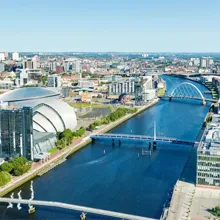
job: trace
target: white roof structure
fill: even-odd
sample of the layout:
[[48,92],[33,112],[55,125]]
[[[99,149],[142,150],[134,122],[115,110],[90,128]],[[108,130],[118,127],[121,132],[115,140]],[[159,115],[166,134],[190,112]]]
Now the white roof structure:
[[61,132],[65,130],[65,129],[69,129],[73,130],[77,125],[77,121],[75,112],[73,107],[70,106],[66,103],[62,101],[58,100],[50,100],[46,103],[41,103],[37,105],[33,108],[33,129],[40,132]]

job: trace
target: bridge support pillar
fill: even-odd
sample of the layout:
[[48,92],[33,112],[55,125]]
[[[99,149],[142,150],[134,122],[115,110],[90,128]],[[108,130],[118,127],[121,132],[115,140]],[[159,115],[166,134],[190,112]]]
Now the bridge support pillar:
[[203,99],[202,105],[206,105],[206,101],[204,100]]
[[112,139],[112,146],[116,145],[115,144],[114,139]]
[[121,145],[121,140],[118,140],[118,144],[120,148]]

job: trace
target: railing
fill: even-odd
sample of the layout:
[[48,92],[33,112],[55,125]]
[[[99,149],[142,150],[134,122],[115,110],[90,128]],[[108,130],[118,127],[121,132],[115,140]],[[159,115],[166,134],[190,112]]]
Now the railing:
[[191,141],[182,140],[174,139],[176,138],[162,137],[156,137],[140,135],[121,134],[117,134],[107,133],[105,134],[101,134],[91,135],[91,138],[94,139],[112,139],[116,138],[117,139],[123,138],[123,139],[140,140],[147,140],[161,142],[167,142],[175,144],[181,144],[190,145],[194,145],[195,143]]

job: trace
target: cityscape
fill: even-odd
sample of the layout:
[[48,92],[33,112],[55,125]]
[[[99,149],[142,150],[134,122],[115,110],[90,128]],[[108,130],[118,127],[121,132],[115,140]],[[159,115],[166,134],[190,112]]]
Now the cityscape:
[[[103,2],[96,0],[92,3],[66,0],[62,3],[56,0],[52,4],[40,0],[36,3],[21,0],[20,4],[16,1],[13,6],[6,2],[2,3],[4,22],[2,29],[4,35],[0,42],[0,219],[78,219],[82,220],[91,219],[103,220],[109,219],[152,220],[191,220],[220,219],[220,51],[217,39],[219,33],[215,28],[219,17],[217,8],[220,4],[214,0],[207,8],[197,0],[182,3],[174,0],[148,2],[141,1]],[[32,25],[29,31],[23,30],[23,20]],[[11,20],[4,17],[8,11],[12,12]],[[21,26],[19,30],[13,25],[16,19]],[[209,30],[203,30],[202,22],[209,25]],[[16,32],[12,41],[11,32],[12,26]],[[210,39],[209,31],[217,35]],[[204,13],[210,16],[205,21]],[[209,43],[203,45],[204,40]]]

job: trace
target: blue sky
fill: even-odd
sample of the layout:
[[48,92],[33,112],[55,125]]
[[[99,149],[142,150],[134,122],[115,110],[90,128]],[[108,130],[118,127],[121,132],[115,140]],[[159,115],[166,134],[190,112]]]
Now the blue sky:
[[220,52],[220,0],[110,0],[39,0],[35,1],[31,0],[0,0],[0,51],[95,51],[115,51],[124,52],[133,51],[140,52],[144,51],[149,52]]

